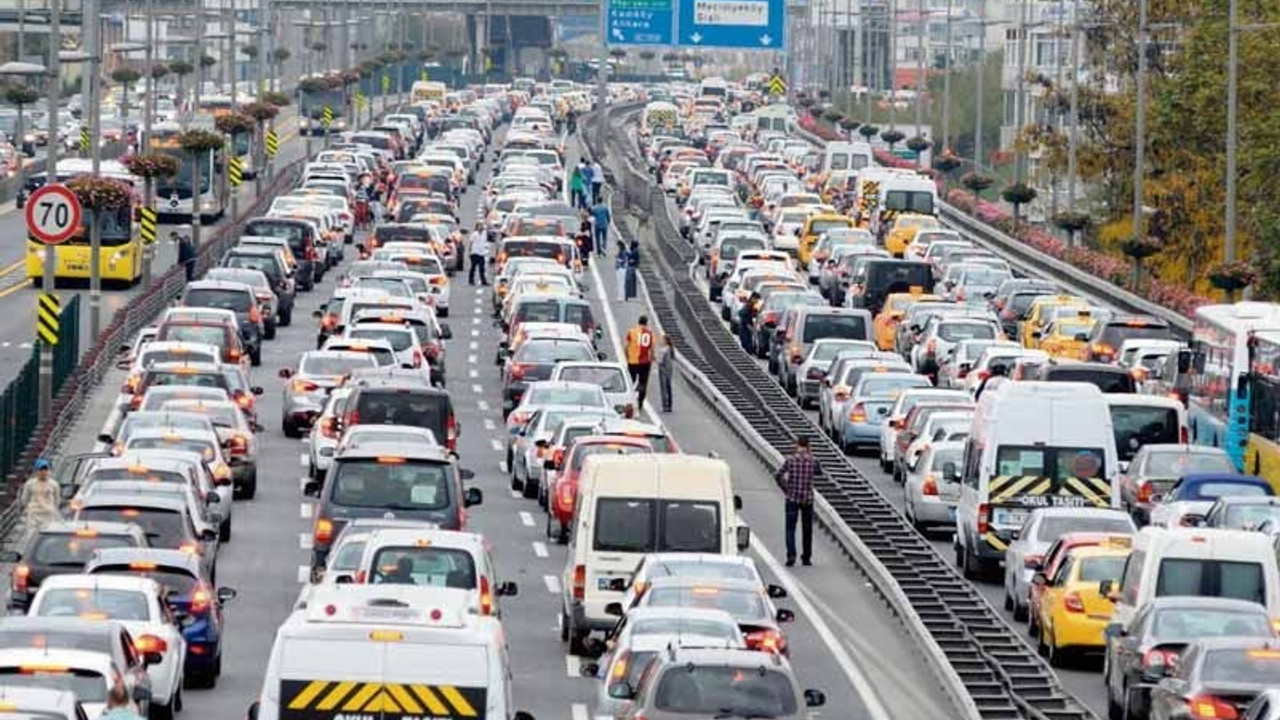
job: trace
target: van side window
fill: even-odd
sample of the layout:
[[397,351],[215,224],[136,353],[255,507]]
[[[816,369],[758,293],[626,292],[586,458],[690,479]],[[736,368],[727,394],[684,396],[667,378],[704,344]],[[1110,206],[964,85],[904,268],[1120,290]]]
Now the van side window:
[[980,449],[975,444],[971,438],[966,444],[964,467],[962,477],[962,482],[966,485],[976,490],[979,486],[979,473]]
[[1136,550],[1128,556],[1122,578],[1122,596],[1125,603],[1132,606],[1137,606],[1140,587],[1142,569],[1145,563],[1145,552]]

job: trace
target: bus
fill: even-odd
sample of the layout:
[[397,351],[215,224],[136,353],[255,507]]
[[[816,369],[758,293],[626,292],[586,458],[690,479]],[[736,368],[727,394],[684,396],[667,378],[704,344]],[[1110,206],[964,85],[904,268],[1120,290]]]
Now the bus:
[[[233,145],[233,154],[242,162],[242,174],[245,179],[253,179],[256,175],[256,169],[253,164],[252,135],[247,132],[234,136]],[[223,95],[214,95],[201,98],[199,109],[200,113],[214,118],[231,113],[235,110],[236,104],[231,96]]]
[[1188,367],[1187,398],[1190,438],[1193,443],[1219,447],[1226,451],[1238,468],[1244,469],[1247,443],[1251,425],[1250,334],[1265,330],[1280,330],[1280,305],[1256,302],[1241,302],[1233,304],[1205,305],[1196,310]]
[[[137,282],[142,272],[142,242],[134,227],[134,213],[141,199],[138,192],[142,181],[132,175],[119,161],[103,160],[100,166],[100,176],[122,180],[134,188],[134,201],[130,206],[102,215],[101,240],[98,262],[100,276],[103,282],[127,286]],[[91,260],[90,225],[92,213],[86,211],[82,216],[81,225],[72,238],[55,247],[55,280],[87,280],[90,275]],[[25,263],[26,277],[38,284],[43,276],[44,245],[28,237]],[[92,172],[91,160],[86,159],[65,159],[58,162],[56,180],[60,183]]]
[[[176,176],[158,179],[156,186],[156,208],[163,222],[191,222],[194,214],[193,194],[199,194],[199,215],[201,222],[207,222],[220,218],[224,214],[228,199],[220,181],[223,165],[223,153],[221,149],[204,153],[197,159],[183,149],[178,141],[183,130],[177,123],[164,123],[153,127],[150,143],[152,151],[172,155],[180,160],[180,169]],[[197,162],[200,166],[200,187],[197,193],[193,193],[194,170]],[[212,118],[205,116],[192,119],[193,126],[201,120],[207,120],[208,129],[212,130]]]

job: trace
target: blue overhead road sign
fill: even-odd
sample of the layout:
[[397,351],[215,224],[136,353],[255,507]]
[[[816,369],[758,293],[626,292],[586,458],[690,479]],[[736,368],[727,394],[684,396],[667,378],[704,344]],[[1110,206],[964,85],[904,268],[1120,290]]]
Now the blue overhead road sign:
[[681,0],[678,16],[679,43],[686,46],[766,50],[784,50],[786,0]]
[[612,45],[671,45],[674,36],[673,25],[674,21],[673,0],[607,0],[607,44]]

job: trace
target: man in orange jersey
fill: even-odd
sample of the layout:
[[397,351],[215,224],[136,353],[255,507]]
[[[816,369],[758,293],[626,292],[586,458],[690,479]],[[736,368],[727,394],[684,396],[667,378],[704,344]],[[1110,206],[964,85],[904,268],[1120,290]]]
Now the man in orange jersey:
[[628,331],[626,338],[626,355],[629,372],[637,393],[637,414],[643,410],[647,389],[647,383],[656,348],[656,335],[648,326],[647,316],[641,314],[637,324]]

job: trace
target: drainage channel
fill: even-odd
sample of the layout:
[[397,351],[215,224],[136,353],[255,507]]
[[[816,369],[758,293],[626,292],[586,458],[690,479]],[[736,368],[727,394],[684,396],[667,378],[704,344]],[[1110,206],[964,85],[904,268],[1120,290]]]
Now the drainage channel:
[[[1052,670],[1023,643],[968,582],[909,525],[897,510],[848,460],[741,347],[703,297],[687,271],[696,254],[668,219],[664,196],[648,179],[616,165],[612,169],[624,187],[625,211],[652,225],[653,233],[640,232],[649,261],[640,268],[658,322],[690,361],[772,447],[784,454],[793,450],[796,435],[805,434],[824,471],[814,486],[893,576],[969,691],[982,716],[990,720],[1025,718],[1052,720],[1086,720],[1096,718],[1083,704],[1063,690]],[[633,154],[625,144],[626,134],[619,127],[609,134],[610,156],[620,158]]]

